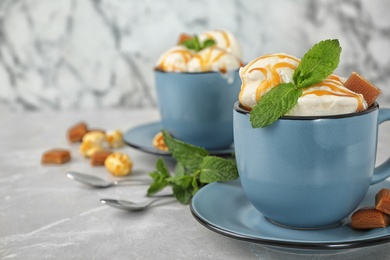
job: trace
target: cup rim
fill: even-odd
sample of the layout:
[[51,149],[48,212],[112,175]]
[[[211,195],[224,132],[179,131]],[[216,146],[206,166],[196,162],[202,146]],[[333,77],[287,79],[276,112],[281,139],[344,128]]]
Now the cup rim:
[[[365,110],[351,113],[343,114],[332,115],[316,116],[283,116],[278,119],[287,120],[308,120],[329,119],[333,119],[346,118],[364,115],[372,112],[378,109],[379,109],[379,104],[375,101],[372,105]],[[249,113],[251,112],[247,110],[242,107],[241,106],[239,101],[234,102],[234,110],[239,113],[247,115],[251,114]]]
[[195,72],[178,72],[164,71],[156,67],[153,69],[154,71],[155,72],[167,74],[188,74],[192,75],[199,74],[211,74],[216,73],[220,74],[233,73],[237,73],[241,67],[237,69],[233,70],[229,70],[225,73],[224,73],[217,71],[213,71]]

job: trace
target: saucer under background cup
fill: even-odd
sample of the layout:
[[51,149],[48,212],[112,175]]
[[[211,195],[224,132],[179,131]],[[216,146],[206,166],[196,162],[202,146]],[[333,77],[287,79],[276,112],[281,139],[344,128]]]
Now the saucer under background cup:
[[[155,135],[163,129],[161,122],[152,122],[143,124],[129,129],[124,132],[123,137],[124,142],[128,145],[138,150],[148,153],[156,155],[161,156],[171,157],[171,152],[167,151],[160,150],[154,147],[152,142]],[[225,156],[232,156],[234,148],[233,144],[225,149],[209,150],[208,151],[210,155]]]

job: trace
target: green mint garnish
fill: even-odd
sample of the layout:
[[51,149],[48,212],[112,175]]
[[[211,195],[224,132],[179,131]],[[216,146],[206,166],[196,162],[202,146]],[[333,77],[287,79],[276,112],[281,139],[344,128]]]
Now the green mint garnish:
[[150,186],[148,189],[148,194],[154,194],[160,191],[169,184],[166,180],[166,179],[170,177],[170,174],[167,168],[167,167],[162,159],[159,159],[156,163],[156,171],[148,174],[154,179],[154,181]]
[[227,160],[223,158],[214,156],[206,156],[203,160],[201,165],[200,178],[201,183],[210,183],[220,181],[225,181],[235,179],[237,178],[238,174],[237,168],[235,160]]
[[156,163],[156,171],[149,173],[149,175],[153,178],[153,182],[148,189],[147,194],[149,197],[168,186],[172,186],[173,193],[176,199],[183,204],[188,204],[196,192],[202,187],[208,183],[219,181],[224,181],[236,179],[238,176],[237,168],[234,160],[221,158],[214,156],[210,156],[207,150],[178,140],[169,135],[166,131],[163,130],[164,141],[172,155],[177,161],[175,171],[173,177],[169,172],[164,160],[160,158]]
[[282,83],[272,89],[260,99],[258,103],[254,106],[250,114],[250,120],[253,128],[263,127],[267,126],[271,124],[291,110],[297,103],[298,99],[302,94],[302,90],[297,88],[293,83]]
[[173,138],[165,131],[163,129],[162,133],[163,133],[164,140],[169,150],[174,158],[180,163],[184,170],[189,172],[193,172],[198,169],[202,161],[205,156],[209,155],[208,151],[204,149],[181,141]]
[[194,37],[190,39],[184,41],[179,44],[186,46],[187,49],[193,50],[196,52],[197,52],[205,48],[215,45],[216,43],[214,40],[209,38],[204,41],[205,42],[200,42],[198,36],[196,35],[194,35]]
[[253,128],[265,127],[273,123],[282,116],[289,112],[297,103],[298,99],[302,94],[302,89],[318,83],[328,77],[337,68],[340,59],[341,49],[339,41],[337,39],[322,41],[313,46],[303,57],[293,75],[294,83],[282,83],[275,87],[265,94],[253,108],[250,114],[250,121]]

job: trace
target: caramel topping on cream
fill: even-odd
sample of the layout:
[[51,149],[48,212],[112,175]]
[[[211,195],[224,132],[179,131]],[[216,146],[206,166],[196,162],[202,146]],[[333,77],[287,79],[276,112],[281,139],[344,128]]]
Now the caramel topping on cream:
[[242,81],[241,90],[239,96],[239,100],[242,106],[249,110],[256,104],[261,97],[271,89],[281,83],[291,82],[292,75],[300,60],[287,54],[279,53],[281,54],[271,54],[260,57],[252,61],[246,66],[240,69],[240,74]]
[[361,111],[365,109],[364,100],[363,96],[352,91],[345,87],[341,80],[338,76],[334,75],[330,75],[329,77],[321,82],[314,85],[304,90],[302,96],[308,95],[309,94],[313,94],[317,96],[332,95],[334,96],[355,98],[357,102],[357,111]]
[[[252,109],[262,97],[265,94],[275,87],[282,83],[286,83],[293,82],[293,74],[298,65],[300,60],[292,56],[282,53],[265,55],[254,60],[244,67],[240,69],[240,76],[242,81],[241,90],[239,94],[239,99],[241,106],[248,110]],[[354,92],[344,86],[343,80],[339,76],[332,74],[321,82],[304,89],[302,95],[298,100],[298,104],[287,114],[296,115],[324,115],[350,113],[367,109],[367,104],[362,95]]]
[[194,55],[195,54],[191,51],[185,48],[180,46],[176,46],[168,51],[162,55],[157,63],[156,67],[160,70],[165,71],[183,72],[187,70],[187,64],[191,59]]

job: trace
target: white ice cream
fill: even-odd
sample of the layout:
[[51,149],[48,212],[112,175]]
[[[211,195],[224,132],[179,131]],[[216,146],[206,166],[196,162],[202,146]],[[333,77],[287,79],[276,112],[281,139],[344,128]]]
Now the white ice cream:
[[[251,62],[246,66],[240,69],[240,75],[242,82],[241,91],[239,95],[240,104],[245,108],[250,110],[254,107],[264,94],[281,83],[288,83],[293,81],[292,76],[300,60],[290,55],[280,53],[278,54],[272,54],[263,56]],[[332,115],[350,113],[363,110],[367,108],[367,104],[361,94],[358,94],[346,88],[343,83],[343,79],[335,75],[330,75],[327,79],[304,90],[302,95],[298,100],[297,105],[287,114],[298,116],[311,116]]]
[[183,46],[175,46],[164,53],[159,59],[156,64],[157,68],[164,71],[173,72],[187,72],[188,68],[187,64],[191,60],[194,55],[193,51],[189,50]]
[[197,52],[188,49],[182,45],[178,45],[170,49],[161,55],[157,62],[156,67],[157,69],[168,72],[200,72],[217,71],[225,74],[226,72],[236,70],[242,66],[241,57],[242,56],[240,47],[236,38],[230,32],[219,30],[214,30],[212,31],[208,31],[203,33],[198,36],[199,41],[203,42],[207,39],[213,39],[216,43],[215,45],[203,49]]
[[239,59],[233,54],[228,52],[223,49],[213,46],[212,47],[206,48],[196,53],[193,57],[188,63],[188,72],[195,72],[216,71],[224,73],[228,71],[236,70],[241,67],[241,63]]
[[234,54],[238,59],[242,60],[242,51],[237,39],[233,35],[233,34],[227,31],[223,30],[212,30],[204,32],[203,33],[199,35],[199,40],[202,42],[206,40],[207,39],[212,39],[216,42],[216,46],[227,51],[228,52]]

